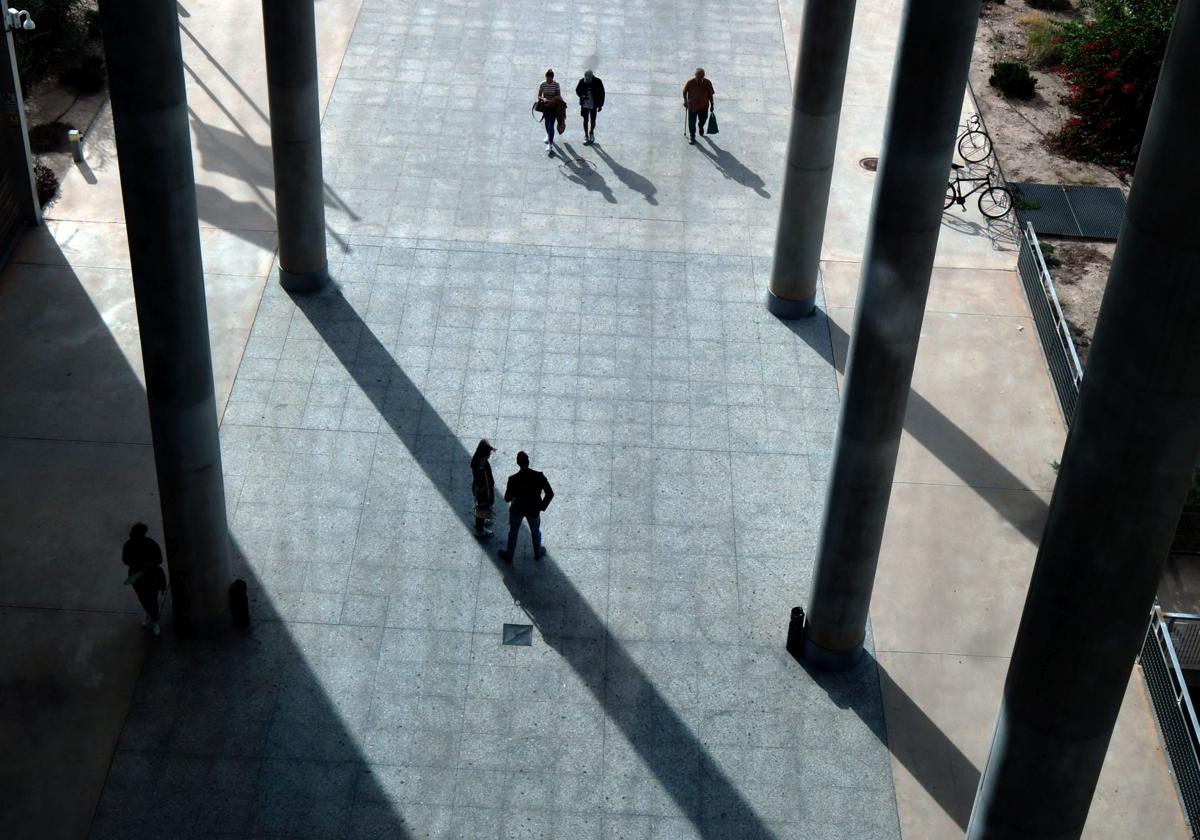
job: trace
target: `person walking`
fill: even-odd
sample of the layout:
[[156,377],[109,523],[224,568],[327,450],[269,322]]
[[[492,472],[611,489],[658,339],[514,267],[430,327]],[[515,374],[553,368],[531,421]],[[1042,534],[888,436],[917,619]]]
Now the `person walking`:
[[490,539],[494,534],[487,526],[491,523],[494,500],[494,480],[489,461],[491,453],[496,450],[487,439],[481,439],[471,460],[472,480],[472,493],[474,502],[475,534],[479,539]]
[[499,551],[500,558],[509,564],[513,560],[522,518],[529,523],[535,559],[540,559],[546,552],[541,543],[540,513],[547,509],[554,495],[553,491],[544,474],[529,468],[529,456],[523,450],[515,457],[520,470],[508,478],[503,500],[510,503],[510,517],[507,547]]
[[145,612],[142,626],[147,627],[154,636],[160,636],[160,620],[159,594],[166,590],[166,578],[162,566],[163,559],[159,545],[147,536],[148,527],[142,523],[136,523],[131,527],[129,538],[124,545],[122,553],[123,563],[128,567],[129,573],[125,583],[132,586]]
[[601,78],[594,76],[592,69],[587,69],[577,85],[575,94],[579,97],[584,134],[583,145],[590,145],[595,143],[595,129],[596,115],[603,107],[605,99],[605,91]]
[[553,144],[556,122],[561,134],[565,129],[566,102],[562,99],[560,86],[554,79],[554,70],[548,69],[545,75],[545,80],[538,86],[537,100],[540,105],[547,136],[544,144],[549,157],[553,157],[554,153]]
[[683,88],[683,96],[684,106],[687,110],[687,125],[690,144],[695,144],[696,130],[698,121],[700,135],[704,136],[708,113],[714,103],[715,93],[712,83],[706,78],[704,68],[697,68],[692,78],[688,79]]

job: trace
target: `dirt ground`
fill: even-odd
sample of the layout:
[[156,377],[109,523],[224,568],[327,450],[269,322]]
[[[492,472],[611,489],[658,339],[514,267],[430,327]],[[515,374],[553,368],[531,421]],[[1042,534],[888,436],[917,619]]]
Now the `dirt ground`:
[[75,165],[65,139],[65,133],[68,128],[75,128],[81,132],[86,159],[87,151],[87,133],[102,109],[107,107],[108,95],[106,89],[98,93],[85,96],[78,96],[62,88],[53,76],[34,85],[26,101],[26,115],[32,139],[39,128],[57,122],[62,124],[61,130],[54,133],[59,141],[52,150],[34,151],[34,158],[52,169],[61,181],[67,171]]
[[[973,92],[1005,176],[1008,181],[1120,187],[1128,194],[1128,185],[1107,168],[1064,158],[1051,150],[1045,140],[1071,115],[1059,99],[1068,90],[1065,82],[1053,69],[1033,67],[1025,56],[1026,29],[1031,15],[1041,15],[1053,20],[1068,20],[1078,14],[1035,10],[1022,0],[1001,3],[989,0],[983,6],[970,75]],[[1055,246],[1059,266],[1051,268],[1060,302],[1073,333],[1081,360],[1086,357],[1112,259],[1113,243],[1058,239],[1054,237],[1040,237]],[[1013,60],[1027,63],[1038,84],[1033,99],[1024,101],[1006,99],[988,83],[994,61]]]

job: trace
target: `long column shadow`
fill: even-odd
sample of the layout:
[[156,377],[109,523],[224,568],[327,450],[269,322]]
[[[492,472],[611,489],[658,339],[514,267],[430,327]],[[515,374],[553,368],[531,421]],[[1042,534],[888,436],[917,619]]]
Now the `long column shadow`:
[[[501,573],[506,588],[536,624],[557,625],[567,630],[566,636],[599,641],[605,659],[597,658],[596,645],[563,644],[559,652],[579,677],[701,837],[707,840],[769,840],[774,836],[651,681],[548,552],[533,576],[527,578],[489,552],[489,558]],[[293,295],[293,301],[369,398],[445,501],[455,511],[465,532],[473,532],[473,514],[463,502],[462,489],[453,479],[469,462],[471,455],[335,285],[314,296]],[[404,394],[402,406],[388,400],[387,393]],[[386,383],[381,383],[379,361],[387,368]],[[358,364],[360,355],[370,359],[371,365]],[[617,702],[617,697],[634,699],[634,704]]]
[[[814,682],[824,690],[832,702],[840,708],[853,710],[868,728],[962,830],[966,830],[980,776],[979,770],[895,681],[883,666],[870,653],[866,653],[859,664],[849,671],[832,673],[818,670],[800,662]],[[885,715],[894,725],[903,722],[904,737],[889,737],[886,726],[876,713],[879,708],[878,696],[882,696]]]
[[[408,766],[414,757],[386,755],[371,745],[372,730],[368,727],[364,744],[344,719],[370,684],[383,628],[323,625],[302,644],[275,609],[247,564],[234,561],[251,594],[252,628],[211,641],[180,640],[168,631],[150,647],[88,835],[93,840],[232,837],[340,838],[382,836],[406,840],[412,837],[402,812],[395,806],[397,782],[418,781],[427,768]],[[235,559],[243,555],[234,541]],[[386,777],[393,790],[379,783]],[[170,624],[169,606],[163,620]]]
[[[247,580],[253,599],[251,630],[215,641],[179,640],[171,633],[168,603],[162,637],[152,640],[138,626],[138,607],[119,560],[124,529],[138,518],[150,524],[158,540],[157,491],[150,452],[144,387],[97,305],[118,302],[81,281],[45,227],[25,233],[31,264],[19,257],[6,267],[0,287],[0,332],[17,337],[39,335],[39,349],[8,363],[37,360],[23,375],[39,387],[22,398],[59,422],[41,441],[41,459],[59,462],[89,449],[86,463],[97,465],[91,477],[37,463],[44,476],[36,503],[8,520],[0,567],[11,598],[38,605],[39,651],[51,651],[67,660],[25,658],[18,669],[0,674],[0,744],[0,777],[5,781],[2,823],[9,839],[89,836],[95,840],[155,840],[224,837],[352,838],[381,836],[406,840],[413,831],[393,802],[407,769],[398,766],[390,791],[380,780],[378,766],[409,761],[356,736],[345,718],[372,673],[383,628],[303,625],[295,638],[268,598],[235,542],[235,573]],[[118,538],[98,554],[47,536],[45,517],[29,514],[37,507],[70,512],[73,531]],[[22,304],[18,294],[33,281],[41,307]],[[106,628],[103,639],[75,638],[81,627]],[[132,448],[147,465],[144,471],[130,471]],[[29,608],[9,607],[9,621]],[[96,504],[105,495],[117,495],[116,503]],[[125,524],[114,527],[116,506]],[[13,388],[30,384],[9,376]],[[42,306],[58,314],[47,322]],[[88,376],[63,377],[72,369]]]
[[[1049,505],[1037,494],[918,392],[910,389],[904,428],[969,486],[972,468],[981,464],[999,476],[1004,487],[1029,493],[1029,504],[1018,511],[1002,505],[997,493],[979,493],[982,498],[1034,545],[1039,544]],[[827,323],[833,346],[848,347],[849,336],[833,319],[821,312]],[[793,322],[785,322],[794,333],[808,342],[812,340],[811,333]],[[838,373],[844,373],[844,354],[835,354]]]

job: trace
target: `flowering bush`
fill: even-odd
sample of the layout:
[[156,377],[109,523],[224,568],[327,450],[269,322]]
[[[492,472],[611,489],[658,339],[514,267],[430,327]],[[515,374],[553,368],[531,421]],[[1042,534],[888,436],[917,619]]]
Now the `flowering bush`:
[[1178,0],[1089,0],[1083,5],[1088,14],[1085,19],[1066,22],[1061,27],[1062,73],[1070,88],[1063,101],[1073,113],[1053,138],[1054,146],[1069,157],[1096,162],[1132,173],[1142,139]]

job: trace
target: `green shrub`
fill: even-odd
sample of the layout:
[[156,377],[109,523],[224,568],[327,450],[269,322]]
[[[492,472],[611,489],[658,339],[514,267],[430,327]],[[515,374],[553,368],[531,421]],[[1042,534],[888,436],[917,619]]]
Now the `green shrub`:
[[59,181],[52,169],[35,159],[34,164],[34,173],[37,193],[40,206],[45,207],[57,195],[59,187]]
[[104,89],[106,76],[103,60],[98,56],[89,56],[61,73],[59,78],[60,84],[80,94],[86,95],[96,93]]
[[1026,39],[1024,57],[1029,64],[1035,67],[1046,67],[1059,64],[1062,59],[1062,40],[1059,34],[1059,27],[1055,22],[1040,14],[1031,14],[1025,22],[1026,30]]
[[62,65],[63,60],[77,61],[80,55],[87,54],[89,46],[89,12],[95,8],[95,0],[22,0],[19,7],[29,11],[36,24],[36,30],[14,32],[15,51],[23,90],[26,94],[31,86],[45,77],[51,68]]
[[1040,10],[1046,10],[1063,12],[1072,10],[1073,6],[1071,0],[1026,0],[1026,3],[1029,7]]
[[1001,61],[993,64],[993,72],[989,80],[989,84],[995,87],[1007,98],[1028,99],[1033,96],[1037,81],[1030,74],[1026,66],[1018,62],[1010,61]]
[[1056,255],[1056,246],[1039,239],[1038,243],[1042,258],[1047,267],[1053,268],[1059,266],[1060,262]]
[[1064,155],[1132,172],[1137,159],[1178,0],[1086,0],[1087,19],[1063,23],[1061,29],[1064,75],[1070,90],[1063,100],[1073,115],[1052,139],[1053,145]]

